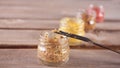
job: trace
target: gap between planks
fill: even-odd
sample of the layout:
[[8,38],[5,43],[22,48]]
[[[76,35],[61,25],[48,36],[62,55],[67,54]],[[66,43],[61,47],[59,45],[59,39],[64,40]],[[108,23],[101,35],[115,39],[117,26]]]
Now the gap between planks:
[[[17,19],[0,19],[0,29],[3,30],[51,30],[52,29],[59,28],[60,22],[60,20],[31,20]],[[96,30],[97,30],[106,31],[104,30],[109,31],[120,31],[120,26],[119,28],[120,22],[114,22],[110,21],[112,22],[108,22],[98,23],[96,25]]]
[[[6,44],[2,44],[1,46],[0,44],[0,49],[37,49],[37,45],[14,45]],[[94,49],[103,49],[101,50],[105,49],[97,46],[88,46],[82,45],[78,45],[76,46],[70,46],[71,49],[85,49],[89,50]],[[119,50],[120,50],[120,46],[119,45],[117,46],[110,45],[112,46],[109,45],[108,47],[112,49]]]

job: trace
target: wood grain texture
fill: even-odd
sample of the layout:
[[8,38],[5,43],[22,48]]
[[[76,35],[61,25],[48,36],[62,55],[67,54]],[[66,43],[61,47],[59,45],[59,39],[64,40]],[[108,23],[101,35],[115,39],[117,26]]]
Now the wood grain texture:
[[[0,0],[0,68],[53,68],[51,67],[45,66],[40,62],[39,61],[37,57],[37,52],[36,48],[39,41],[39,35],[41,31],[54,29],[59,27],[59,20],[64,17],[69,16],[75,16],[75,15],[78,10],[78,9],[82,9],[87,8],[90,4],[94,4],[98,5],[102,4],[104,6],[105,10],[105,21],[106,22],[97,24],[96,27],[95,31],[91,33],[87,33],[86,36],[87,37],[95,41],[111,48],[118,49],[120,50],[120,41],[119,43],[120,37],[120,26],[119,28],[120,22],[120,14],[119,16],[120,8],[120,1],[118,0],[50,0],[4,0]],[[53,67],[56,68],[119,68],[120,66],[120,55],[117,54],[107,50],[98,50],[94,49],[94,45],[87,43],[84,42],[84,46],[70,47],[74,49],[71,49],[70,58],[69,62],[66,65],[58,67]],[[7,49],[10,48],[12,49]],[[91,48],[92,50],[89,49]]]
[[[15,29],[13,30],[17,29],[16,30],[18,29],[21,30],[19,29],[23,30],[21,29],[28,30],[37,30],[48,29],[52,29],[59,28],[60,22],[60,20],[31,20],[17,19],[0,19],[0,29]],[[120,31],[120,26],[119,28],[120,22],[105,22],[103,23],[97,23],[96,26],[96,30],[107,30],[116,31]]]
[[98,5],[102,4],[104,6],[105,10],[105,22],[96,25],[95,33],[90,33],[86,34],[86,36],[98,42],[102,43],[106,45],[111,45],[116,46],[120,45],[120,41],[119,43],[120,37],[120,26],[119,28],[120,22],[120,14],[119,16],[120,8],[120,1],[118,0],[79,0],[62,0],[58,1],[54,0],[49,1],[49,0],[10,0],[0,0],[0,46],[7,45],[19,45],[24,47],[24,45],[30,46],[36,46],[39,41],[38,42],[39,36],[39,34],[41,30],[49,30],[60,27],[59,26],[59,20],[64,17],[67,16],[74,16],[78,10],[78,9],[87,8],[89,4],[94,4]]
[[[27,46],[33,45],[37,45],[39,41],[37,40],[39,40],[39,36],[41,31],[45,31],[43,30],[0,30],[0,46],[5,45],[5,44],[8,45],[29,45]],[[99,31],[100,32],[92,33],[86,33],[86,37],[87,37],[99,43],[110,46],[112,45],[113,46],[119,46],[120,44],[119,39],[120,41],[120,32],[119,31],[117,32],[113,32]],[[90,44],[85,44],[88,45]]]
[[118,0],[62,0],[58,1],[54,0],[49,1],[49,0],[22,0],[0,0],[0,18],[4,18],[13,19],[15,18],[20,19],[59,19],[65,16],[74,15],[75,15],[75,14],[78,10],[79,9],[84,9],[88,7],[90,3],[91,4],[95,4],[98,5],[102,4],[104,6],[105,10],[105,19],[111,19],[115,20],[113,19],[119,20],[120,18],[119,11],[120,13],[120,1]]
[[[71,49],[70,58],[70,59],[67,64],[64,65],[59,67],[52,67],[55,68],[81,68],[79,67],[84,68],[119,68],[120,64],[120,55],[106,50],[77,50]],[[53,68],[51,67],[45,66],[40,62],[39,61],[37,57],[37,50],[35,49],[0,49],[0,67],[5,68]]]
[[15,30],[19,29],[23,30],[21,29],[25,29],[28,30],[26,29],[31,30],[29,29],[33,30],[37,30],[48,29],[54,29],[59,27],[60,22],[57,20],[30,20],[16,19],[1,19],[0,22],[0,29],[8,29],[6,28],[11,29],[17,29]]
[[0,37],[1,35],[0,40],[1,44],[22,44],[25,45],[23,44],[33,45],[38,43],[40,31],[34,30],[0,30],[0,35],[1,33]]
[[[7,29],[11,30],[9,29],[13,30],[11,29],[18,30],[16,29],[23,30],[47,30],[59,28],[60,24],[60,20],[31,20],[17,19],[0,19],[0,29],[3,29],[6,30],[4,29],[8,30]],[[120,31],[120,26],[119,28],[120,22],[105,22],[103,23],[97,23],[96,26],[95,30],[96,28],[96,30],[107,31]]]

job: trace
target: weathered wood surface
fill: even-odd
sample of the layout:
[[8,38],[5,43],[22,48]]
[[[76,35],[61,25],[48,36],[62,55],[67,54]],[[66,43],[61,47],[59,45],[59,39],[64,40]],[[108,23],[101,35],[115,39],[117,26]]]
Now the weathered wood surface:
[[118,0],[73,0],[62,0],[58,1],[54,0],[51,1],[47,0],[41,1],[43,0],[0,0],[0,47],[3,46],[8,45],[6,46],[11,46],[15,45],[16,46],[18,45],[23,46],[21,45],[30,46],[36,46],[38,42],[40,30],[49,30],[60,27],[59,26],[59,20],[64,17],[73,15],[72,16],[76,13],[78,9],[86,8],[90,5],[88,4],[97,4],[97,5],[101,4],[104,6],[105,10],[105,22],[96,25],[96,32],[94,33],[90,33],[86,34],[86,36],[96,41],[104,44],[107,45],[117,46],[120,45],[120,41],[119,43],[120,37],[120,26],[119,28],[120,22],[120,14],[119,16],[120,8],[120,1]]
[[[28,30],[35,30],[48,29],[52,29],[59,28],[60,20],[31,20],[17,19],[0,19],[0,29],[12,29],[16,30],[14,29],[18,30],[16,29],[23,30],[21,29]],[[120,26],[119,28],[120,22],[120,21],[116,22],[115,21],[111,22],[107,22],[101,23],[96,24],[96,29],[99,30],[112,30],[110,31],[115,30],[115,31],[118,30],[120,31]]]
[[0,18],[10,18],[8,19],[15,18],[30,19],[59,19],[65,16],[66,15],[71,15],[75,14],[78,10],[78,9],[82,9],[87,8],[90,4],[103,5],[105,9],[105,18],[107,19],[111,19],[115,20],[113,19],[119,20],[120,18],[119,11],[120,13],[120,1],[118,0],[58,0],[60,1],[54,0],[50,0],[52,1],[46,0],[45,1],[39,0],[0,0]]
[[[36,48],[37,48],[38,41],[39,37],[39,33],[43,30],[49,30],[60,27],[59,26],[59,20],[64,17],[67,16],[71,16],[75,15],[78,10],[78,9],[82,9],[86,8],[91,4],[97,4],[97,5],[101,4],[104,6],[105,10],[105,22],[103,23],[97,24],[96,27],[95,32],[91,33],[87,33],[86,36],[95,41],[103,44],[112,48],[116,47],[116,49],[120,49],[120,41],[119,43],[120,37],[120,26],[119,28],[120,22],[120,14],[119,16],[120,8],[120,1],[118,0],[0,0],[0,68],[52,68],[43,65],[38,61]],[[95,50],[89,50],[92,47],[88,47],[89,46],[93,46],[93,45],[86,43],[85,43],[89,49],[85,49],[81,50],[79,46],[71,48],[76,48],[71,50],[70,58],[69,62],[65,65],[57,68],[119,68],[120,66],[120,55],[117,54],[107,50],[99,50],[93,49]],[[1,49],[3,48],[12,48],[10,49]],[[83,49],[86,46],[82,46]]]
[[[57,22],[54,23],[50,22],[46,22],[42,24],[41,25],[42,21],[41,23],[36,23],[32,25],[33,24],[27,24],[29,23],[24,24],[18,23],[17,24],[15,23],[6,24],[5,26],[5,23],[0,23],[4,25],[1,25],[0,26],[1,26],[0,29],[1,27],[0,32],[0,46],[7,45],[26,45],[30,46],[33,45],[31,46],[35,45],[35,46],[37,45],[39,41],[38,42],[40,32],[43,31],[50,29],[49,30],[56,28],[58,28],[58,26],[59,26]],[[101,43],[105,45],[112,46],[119,46],[120,44],[119,39],[120,41],[120,27],[118,27],[119,25],[119,23],[114,24],[112,23],[100,23],[102,24],[98,24],[96,27],[96,31],[92,33],[86,33],[86,37],[87,37],[97,42]],[[56,25],[53,25],[54,24]]]
[[[77,50],[71,49],[70,58],[70,59],[67,64],[63,65],[65,66],[58,67],[57,68],[115,68],[119,68],[120,66],[120,55],[112,52],[111,51],[103,50]],[[40,62],[39,61],[37,57],[37,50],[35,49],[0,49],[0,68],[52,68],[50,67],[45,66]],[[54,67],[53,68],[55,68],[57,67]]]
[[[29,45],[27,46],[33,45],[37,45],[39,41],[39,35],[42,30],[0,30],[0,46],[2,46],[6,44],[7,45]],[[109,32],[101,31],[99,32],[95,33],[97,34],[93,33],[87,33],[86,36],[87,37],[95,41],[106,45],[119,46],[120,42],[119,43],[120,36],[120,32]]]

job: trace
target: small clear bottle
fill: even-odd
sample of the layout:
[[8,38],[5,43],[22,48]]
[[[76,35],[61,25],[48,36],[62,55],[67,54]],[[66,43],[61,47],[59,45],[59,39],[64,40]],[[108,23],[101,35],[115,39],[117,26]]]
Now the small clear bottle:
[[54,33],[49,31],[44,31],[46,32],[42,32],[40,35],[40,39],[37,50],[38,52],[37,53],[38,57],[42,63],[48,66],[59,66],[66,63],[69,59],[69,54],[70,50],[69,52],[70,48],[69,50],[68,40],[67,37],[57,34]]

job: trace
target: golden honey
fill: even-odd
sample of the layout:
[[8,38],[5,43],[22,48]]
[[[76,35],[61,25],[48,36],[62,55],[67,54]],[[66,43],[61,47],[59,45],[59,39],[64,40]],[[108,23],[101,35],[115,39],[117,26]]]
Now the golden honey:
[[[84,27],[84,21],[80,18],[63,18],[60,22],[60,26],[59,30],[64,31],[69,33],[76,34],[82,36],[86,35],[85,34]],[[74,38],[69,38],[69,44],[72,46],[81,44],[81,40],[73,39]]]

